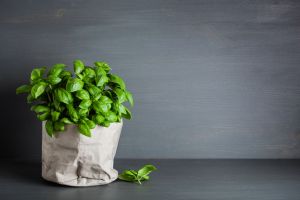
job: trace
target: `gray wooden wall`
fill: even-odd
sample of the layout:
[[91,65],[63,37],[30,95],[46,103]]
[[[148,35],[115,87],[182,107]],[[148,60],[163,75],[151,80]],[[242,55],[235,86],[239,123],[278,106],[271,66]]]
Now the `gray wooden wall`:
[[41,135],[41,126],[25,102],[25,96],[15,96],[15,88],[26,81],[32,68],[62,62],[70,65],[73,59],[79,58],[89,63],[98,60],[108,61],[113,68],[114,72],[122,76],[135,96],[136,105],[133,110],[134,116],[133,121],[126,121],[118,151],[118,158],[300,158],[300,1],[282,1],[262,0],[258,1],[226,0],[115,0],[111,1],[87,0],[42,1],[38,0],[0,0],[0,101],[1,109],[0,128],[1,132],[0,147],[0,156],[29,158],[40,156]]

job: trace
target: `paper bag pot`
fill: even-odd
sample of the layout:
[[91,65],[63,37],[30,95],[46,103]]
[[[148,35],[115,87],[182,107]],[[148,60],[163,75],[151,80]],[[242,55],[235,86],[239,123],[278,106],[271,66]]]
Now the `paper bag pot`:
[[117,179],[118,173],[113,167],[115,155],[123,123],[111,123],[109,127],[96,126],[95,128],[91,130],[93,136],[89,137],[85,136],[79,133],[76,125],[67,125],[65,131],[56,133],[53,137],[48,136],[45,127],[45,122],[43,122],[42,135],[42,177],[49,181],[64,185],[73,186],[90,186],[107,184]]

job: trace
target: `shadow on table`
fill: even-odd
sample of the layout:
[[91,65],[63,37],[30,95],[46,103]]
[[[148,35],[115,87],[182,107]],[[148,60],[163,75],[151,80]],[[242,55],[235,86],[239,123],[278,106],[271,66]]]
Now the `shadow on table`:
[[57,184],[46,181],[41,177],[41,162],[36,160],[31,160],[13,161],[9,161],[8,159],[8,161],[1,163],[0,169],[1,171],[1,177],[9,180],[13,182],[23,183],[35,185],[41,185],[41,184],[46,186],[59,187]]

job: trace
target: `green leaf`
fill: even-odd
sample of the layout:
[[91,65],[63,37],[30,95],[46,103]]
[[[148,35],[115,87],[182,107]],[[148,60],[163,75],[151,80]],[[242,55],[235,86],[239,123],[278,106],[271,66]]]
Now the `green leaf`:
[[98,115],[95,115],[93,119],[95,123],[100,125],[102,123],[105,121],[105,117],[100,114],[96,114]]
[[59,64],[61,63],[53,65],[48,74],[48,76],[56,76],[56,77],[60,75],[65,68],[67,66],[64,64]]
[[59,121],[55,122],[54,123],[54,130],[57,131],[64,131],[65,127],[63,122]]
[[89,110],[87,109],[79,109],[78,112],[79,115],[82,116],[86,116]]
[[138,177],[140,178],[146,176],[152,172],[153,171],[158,169],[154,166],[152,165],[150,165],[149,164],[142,167],[142,168],[138,170]]
[[106,76],[107,73],[106,72],[103,68],[96,66],[95,69],[96,76],[103,76],[101,75]]
[[134,101],[132,95],[129,91],[125,90],[127,91],[125,91],[127,99],[129,102],[132,107],[134,105]]
[[27,103],[32,103],[34,100],[33,96],[30,94],[28,94],[27,99]]
[[95,94],[93,97],[93,100],[96,101],[98,101],[102,95],[101,93],[97,93],[99,94]]
[[103,95],[102,95],[99,99],[100,102],[104,104],[109,104],[114,102],[108,97]]
[[78,90],[76,93],[76,97],[79,99],[83,100],[87,100],[90,99],[90,95],[89,94],[86,90],[82,89],[83,90]]
[[56,111],[52,111],[51,113],[52,121],[57,121],[59,119],[60,113]]
[[127,113],[126,108],[124,105],[120,104],[118,104],[118,109],[120,113],[126,114]]
[[105,127],[109,127],[110,126],[110,122],[109,121],[105,121],[100,124],[100,125]]
[[54,132],[54,129],[52,121],[48,120],[47,121],[45,125],[45,126],[47,133],[51,138]]
[[147,175],[144,176],[139,179],[142,181],[149,180],[151,178]]
[[55,85],[61,82],[62,79],[59,77],[52,75],[50,75],[50,77],[49,75],[47,79],[48,81],[51,85]]
[[131,182],[135,182],[136,178],[134,175],[128,174],[131,172],[128,170],[126,170],[118,176],[119,179],[125,181]]
[[73,102],[73,99],[71,93],[70,93],[64,89],[62,88],[58,88],[54,90],[55,99],[56,99],[60,102],[62,102],[66,104],[69,104]]
[[82,73],[84,77],[93,78],[97,75],[96,74],[95,71],[91,68],[90,67],[86,67],[83,72],[84,73]]
[[79,74],[83,71],[85,67],[84,68],[84,63],[80,60],[76,60],[73,62],[74,70],[75,74]]
[[68,80],[72,75],[72,73],[68,71],[62,71],[59,76],[61,78],[65,80]]
[[19,87],[16,89],[16,94],[27,93],[29,93],[31,90],[31,86],[29,85],[23,85]]
[[31,80],[34,81],[39,79],[42,78],[43,75],[46,69],[46,67],[40,67],[42,68],[37,68],[32,70],[31,75]]
[[67,91],[72,92],[74,92],[82,89],[84,84],[83,81],[79,80],[81,79],[75,78],[70,78],[67,83],[66,87]]
[[85,123],[83,122],[79,124],[78,127],[80,133],[88,137],[91,137],[91,132],[89,126]]
[[87,88],[88,91],[93,97],[100,94],[101,92],[101,90],[97,87],[93,85],[89,85]]
[[117,120],[117,116],[114,112],[110,111],[109,110],[106,114],[106,119],[110,122],[116,122]]
[[96,85],[99,87],[103,87],[109,80],[109,78],[105,75],[101,75],[103,76],[98,77],[100,76],[97,76],[95,82],[96,80]]
[[50,115],[50,112],[46,112],[42,114],[38,114],[37,117],[40,121],[44,121],[48,119]]
[[51,109],[47,106],[43,105],[35,105],[31,107],[31,110],[37,113],[49,112],[50,110]]
[[104,104],[98,101],[94,101],[92,105],[94,110],[97,112],[95,113],[101,113],[106,114],[104,113],[108,112],[109,108],[109,104]]
[[117,177],[121,180],[131,182],[136,182],[140,184],[141,184],[141,181],[149,180],[150,177],[148,176],[152,171],[156,170],[156,167],[152,165],[145,165],[139,170],[138,171],[138,172],[134,170],[125,170]]
[[94,129],[96,126],[96,125],[92,120],[86,119],[85,120],[86,123],[90,129]]
[[109,72],[111,69],[109,65],[105,62],[101,62],[99,61],[94,63],[96,67],[98,67],[106,71],[107,72]]
[[80,104],[79,103],[79,107],[83,109],[87,109],[91,106],[92,102],[91,100],[87,99],[86,100],[82,100]]
[[126,93],[124,92],[125,91],[119,88],[115,88],[114,87],[113,92],[117,95],[119,103],[122,103],[126,101],[127,100]]
[[76,122],[80,119],[79,118],[78,114],[74,108],[71,104],[67,104],[66,107],[67,105],[68,113],[72,121]]
[[73,124],[73,122],[69,119],[65,117],[60,120],[60,121],[66,124]]
[[130,111],[129,110],[129,109],[124,106],[124,107],[126,111],[126,113],[122,113],[122,117],[126,118],[126,119],[130,120],[132,116]]
[[34,99],[36,99],[41,95],[43,94],[47,86],[48,85],[44,82],[40,82],[36,84],[31,88],[31,94]]
[[108,74],[108,76],[110,80],[110,82],[117,84],[121,89],[126,89],[126,86],[122,78],[116,75],[110,74]]

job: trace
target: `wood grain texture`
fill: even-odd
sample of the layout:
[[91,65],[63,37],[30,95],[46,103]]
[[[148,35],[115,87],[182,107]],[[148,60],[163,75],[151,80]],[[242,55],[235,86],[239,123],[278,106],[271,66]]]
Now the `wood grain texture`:
[[196,0],[130,0],[116,1],[82,0],[48,1],[29,0],[19,1],[9,0],[0,2],[0,57],[1,65],[0,70],[2,115],[0,124],[3,139],[0,140],[0,156],[31,157],[40,155],[40,124],[28,110],[23,97],[15,96],[14,91],[17,86],[26,81],[32,67],[59,62],[70,64],[73,59],[80,58],[90,63],[99,59],[107,60],[111,65],[114,71],[125,79],[136,100],[136,105],[133,110],[134,116],[133,120],[125,123],[118,153],[119,158],[300,158],[300,20],[300,1],[282,1]]
[[155,199],[174,200],[184,200],[188,199],[199,200],[273,200],[300,200],[300,164],[299,160],[190,160],[186,159],[180,160],[122,160],[116,160],[115,167],[120,171],[127,169],[137,169],[146,163],[152,163],[159,169],[151,174],[151,179],[142,185],[131,183],[117,181],[105,186],[99,186],[83,188],[78,188],[62,186],[44,181],[40,176],[40,162],[36,160],[30,161],[24,161],[20,160],[0,162],[0,198],[7,200],[41,199],[46,200],[59,200],[63,199],[78,200],[83,199],[87,200],[102,199],[113,200],[120,199],[127,200],[136,199],[151,200]]

